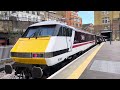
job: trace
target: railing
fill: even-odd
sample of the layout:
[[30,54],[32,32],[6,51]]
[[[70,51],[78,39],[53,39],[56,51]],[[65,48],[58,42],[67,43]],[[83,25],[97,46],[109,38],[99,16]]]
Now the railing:
[[10,50],[11,50],[13,46],[0,46],[0,62],[6,60],[10,59]]

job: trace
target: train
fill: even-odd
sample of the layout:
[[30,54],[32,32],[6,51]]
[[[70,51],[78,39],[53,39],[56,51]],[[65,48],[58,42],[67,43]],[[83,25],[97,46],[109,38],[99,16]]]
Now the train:
[[12,74],[12,69],[14,68],[16,72],[15,71],[16,76],[18,74],[24,74],[26,78],[32,77],[35,78],[41,78],[46,71],[46,68],[51,67],[58,64],[63,61],[66,60],[71,57],[77,53],[81,53],[87,49],[99,43],[99,40],[95,37],[101,37],[96,35],[82,30],[80,30],[68,25],[54,21],[44,21],[42,22],[36,23],[29,26],[24,33],[18,40],[11,50],[10,52],[11,54],[11,58],[14,62],[15,63],[11,66],[12,65],[5,65],[5,72],[10,74],[11,72]]

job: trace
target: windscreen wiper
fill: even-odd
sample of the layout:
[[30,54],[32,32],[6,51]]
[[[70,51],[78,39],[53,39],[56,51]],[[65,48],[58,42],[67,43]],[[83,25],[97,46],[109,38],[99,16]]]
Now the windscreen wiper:
[[32,34],[27,38],[31,39],[30,38],[32,35],[34,37],[36,32]]

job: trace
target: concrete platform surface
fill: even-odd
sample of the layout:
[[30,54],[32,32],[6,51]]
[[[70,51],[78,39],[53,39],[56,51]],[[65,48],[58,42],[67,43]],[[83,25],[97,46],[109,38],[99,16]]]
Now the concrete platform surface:
[[80,79],[120,79],[120,41],[112,41],[112,43],[110,46],[110,42],[106,42],[98,52],[91,62],[89,64],[85,70],[79,78]]

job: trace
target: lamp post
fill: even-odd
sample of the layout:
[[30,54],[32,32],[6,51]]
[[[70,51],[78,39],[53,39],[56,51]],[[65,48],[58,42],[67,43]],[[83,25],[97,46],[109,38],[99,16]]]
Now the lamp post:
[[112,40],[112,35],[111,24],[111,20],[109,20],[110,24],[110,45]]
[[120,12],[119,14],[119,42],[120,40]]
[[48,12],[48,21],[49,19],[49,10]]

